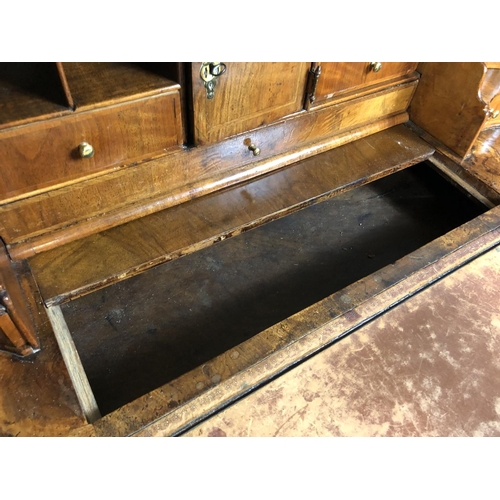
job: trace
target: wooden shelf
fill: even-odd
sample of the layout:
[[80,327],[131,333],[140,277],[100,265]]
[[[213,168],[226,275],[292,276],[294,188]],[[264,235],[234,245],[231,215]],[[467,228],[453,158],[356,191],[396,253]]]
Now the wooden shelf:
[[302,161],[264,177],[206,196],[89,236],[37,255],[30,259],[30,264],[46,304],[50,306],[63,303],[73,298],[125,279],[160,264],[188,254],[326,199],[352,188],[362,185],[422,161],[432,155],[433,149],[404,126],[400,125]]
[[171,65],[166,63],[84,63],[68,62],[61,64],[76,110],[84,110],[153,95],[179,89],[179,85],[170,78],[175,76]]
[[0,129],[24,124],[33,121],[70,113],[55,63],[0,63]]

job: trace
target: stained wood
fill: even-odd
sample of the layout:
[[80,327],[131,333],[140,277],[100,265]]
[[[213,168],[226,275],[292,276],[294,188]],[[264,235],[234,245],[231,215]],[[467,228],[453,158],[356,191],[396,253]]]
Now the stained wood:
[[418,63],[398,62],[383,62],[381,71],[375,72],[370,68],[370,63],[362,62],[321,62],[321,74],[319,78],[317,87],[315,105],[344,93],[353,91],[365,86],[370,86],[384,82],[389,81],[393,84],[394,79],[411,73],[416,69]]
[[228,137],[265,125],[303,109],[305,89],[310,63],[233,63],[226,63],[227,71],[218,78],[213,99],[207,99],[204,83],[200,76],[201,63],[192,63],[192,79],[195,140],[197,144],[207,144],[216,142]]
[[485,121],[485,104],[480,98],[480,89],[487,70],[483,63],[421,63],[418,68],[421,76],[420,82],[410,107],[410,117],[413,122],[440,141],[446,146],[463,158],[468,155]]
[[88,422],[92,423],[100,418],[99,410],[86,375],[81,363],[79,356],[66,323],[63,315],[59,307],[57,306],[45,309],[50,321],[62,356],[65,362],[67,368],[77,396],[84,414]]
[[0,63],[0,130],[56,116],[60,116],[71,113],[66,101],[62,85],[59,79],[55,63]]
[[[175,93],[108,108],[90,113],[82,113],[58,119],[47,121],[40,125],[16,129],[0,134],[0,161],[4,168],[0,181],[0,199],[4,200],[24,194],[31,194],[35,190],[76,179],[80,179],[91,174],[104,171],[161,154],[169,147],[181,144],[182,135],[179,94]],[[95,153],[92,158],[80,158],[77,147],[83,142],[87,142],[93,146]]]
[[500,243],[500,210],[496,208],[486,214],[475,219],[381,270],[281,322],[198,368],[104,417],[95,424],[96,434],[104,436],[125,435],[171,435],[181,432],[225,405],[246,394],[282,371],[384,312],[401,301],[451,272],[470,260]]
[[87,62],[83,63],[71,62],[61,63],[69,91],[77,110],[85,110],[112,104],[179,90],[179,85],[166,76],[173,69],[166,63],[161,64],[143,63],[121,63],[105,62],[97,63]]
[[21,268],[18,273],[19,279],[28,302],[34,311],[33,317],[42,348],[38,353],[27,361],[20,361],[18,357],[0,352],[0,386],[0,436],[55,436],[66,435],[70,432],[85,425],[86,421],[83,415],[69,376],[55,339],[49,322],[42,306],[42,302],[36,286],[25,263],[18,263]]
[[77,241],[33,257],[30,263],[47,305],[59,304],[70,298],[126,278],[151,267],[187,254],[325,199],[424,160],[433,153],[432,149],[402,125],[319,155],[261,179],[196,200]]
[[[9,248],[13,258],[23,258],[44,248],[50,248],[71,240],[168,207],[265,173],[404,121],[408,118],[404,111],[407,107],[415,89],[415,83],[409,83],[356,100],[298,116],[215,145],[188,150],[105,175],[0,207],[0,233],[8,244],[60,229],[62,231],[42,236],[38,242],[33,240],[17,249]],[[259,157],[254,157],[245,143],[249,138],[257,143],[262,151]]]
[[495,381],[500,379],[500,325],[497,314],[498,297],[500,293],[500,252],[497,248],[480,257],[356,331],[347,338],[329,347],[288,372],[189,431],[187,436],[500,436],[500,426],[497,403],[500,392]]

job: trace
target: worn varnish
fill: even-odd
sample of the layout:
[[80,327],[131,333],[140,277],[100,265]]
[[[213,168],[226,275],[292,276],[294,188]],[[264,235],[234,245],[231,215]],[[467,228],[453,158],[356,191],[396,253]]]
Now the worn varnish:
[[497,305],[500,292],[500,246],[484,255],[349,336],[188,432],[186,436],[500,436],[500,316]]
[[62,303],[69,298],[89,292],[136,274],[156,265],[195,251],[302,208],[424,160],[433,153],[432,149],[403,126],[399,126],[319,155],[261,179],[148,216],[38,255],[29,260],[47,306]]
[[[316,112],[306,113],[211,146],[197,148],[166,156],[162,159],[131,166],[115,172],[0,207],[0,233],[8,244],[43,234],[40,242],[33,239],[22,247],[20,253],[14,248],[9,249],[14,259],[28,256],[31,248],[38,253],[45,245],[56,246],[63,242],[113,226],[271,171],[326,150],[408,120],[406,110],[415,89],[415,82],[388,89],[360,99],[332,106]],[[260,156],[256,157],[248,150],[248,138],[262,149]],[[62,230],[50,235],[56,229]]]

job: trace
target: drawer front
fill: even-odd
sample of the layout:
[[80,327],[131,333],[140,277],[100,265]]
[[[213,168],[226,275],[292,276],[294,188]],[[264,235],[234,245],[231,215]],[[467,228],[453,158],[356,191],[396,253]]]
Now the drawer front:
[[[73,115],[35,125],[10,130],[0,134],[0,164],[2,168],[2,175],[0,179],[0,199],[4,200],[90,175],[157,154],[170,147],[182,143],[179,93],[169,94],[90,112]],[[92,157],[81,157],[79,145],[86,142],[92,146],[94,153]]]
[[381,63],[351,62],[329,62],[325,63],[321,63],[321,74],[318,81],[316,93],[316,104],[336,96],[362,87],[376,84],[411,73],[416,69],[418,63],[413,63],[385,62]]

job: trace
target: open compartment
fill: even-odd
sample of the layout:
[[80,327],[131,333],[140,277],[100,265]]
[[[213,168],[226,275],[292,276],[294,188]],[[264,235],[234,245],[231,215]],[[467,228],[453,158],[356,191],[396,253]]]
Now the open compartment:
[[64,91],[62,83],[59,77],[58,70],[55,63],[35,62],[1,62],[0,67],[0,129],[22,124],[54,116],[60,116],[71,112]]
[[218,245],[152,269],[145,273],[64,304],[62,309],[102,414],[106,414],[199,366],[242,343],[267,328],[382,268],[480,214],[485,210],[475,202],[455,189],[425,163],[419,165],[346,193]]
[[177,63],[115,63],[68,62],[59,64],[67,84],[68,91],[77,110],[84,110],[96,107],[154,95],[179,89],[180,70]]

